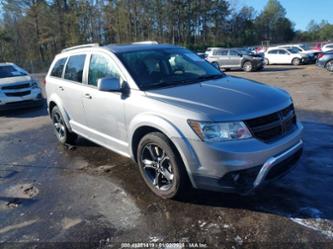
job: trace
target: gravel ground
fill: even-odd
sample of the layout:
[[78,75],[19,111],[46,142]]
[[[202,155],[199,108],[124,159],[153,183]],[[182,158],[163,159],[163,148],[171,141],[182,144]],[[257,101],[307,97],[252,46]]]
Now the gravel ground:
[[[250,196],[241,196],[203,191],[193,191],[181,201],[162,200],[153,195],[144,184],[134,163],[86,140],[80,138],[75,147],[63,147],[57,143],[45,108],[2,113],[0,117],[0,244],[0,248],[121,248],[182,248],[177,245],[158,244],[170,242],[197,243],[202,244],[186,244],[193,248],[333,248],[333,242],[333,114],[333,74],[312,66],[269,66],[264,71],[249,73],[232,71],[227,74],[243,77],[281,87],[289,91],[293,97],[299,116],[305,127],[304,139],[305,151],[295,170],[285,177]],[[142,242],[147,244],[120,244]],[[37,75],[40,79],[44,75]]]

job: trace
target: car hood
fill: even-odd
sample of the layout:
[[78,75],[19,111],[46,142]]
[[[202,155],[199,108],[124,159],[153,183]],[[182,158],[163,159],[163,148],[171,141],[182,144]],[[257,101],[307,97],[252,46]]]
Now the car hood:
[[0,86],[2,86],[14,84],[20,83],[31,82],[32,80],[31,76],[28,75],[26,76],[11,77],[5,78],[0,78]]
[[243,120],[272,113],[287,106],[292,102],[288,93],[283,90],[276,88],[257,82],[237,77],[227,76],[220,79],[207,81],[199,83],[175,87],[152,90],[146,92],[147,97],[170,104],[171,105],[180,107],[193,112],[203,114],[208,120],[219,121],[227,120],[231,121],[236,120]]

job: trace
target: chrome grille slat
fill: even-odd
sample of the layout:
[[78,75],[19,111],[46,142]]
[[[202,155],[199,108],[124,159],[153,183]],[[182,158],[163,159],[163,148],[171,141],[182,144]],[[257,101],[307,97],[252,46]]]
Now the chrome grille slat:
[[296,124],[296,117],[293,105],[291,105],[277,112],[264,116],[244,121],[247,126],[254,137],[266,142],[269,142],[274,140],[289,133],[289,132],[293,130]]

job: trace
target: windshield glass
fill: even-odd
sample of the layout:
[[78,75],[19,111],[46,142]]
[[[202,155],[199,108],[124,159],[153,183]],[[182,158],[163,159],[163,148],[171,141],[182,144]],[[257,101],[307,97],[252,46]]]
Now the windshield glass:
[[299,46],[304,50],[310,50],[310,47],[308,45],[304,44]]
[[117,54],[120,59],[133,77],[138,85],[140,89],[144,90],[162,87],[175,86],[199,82],[205,80],[220,78],[224,76],[222,72],[213,66],[208,62],[192,52],[188,50],[180,48],[167,48],[163,49],[143,50],[137,51],[123,52]]
[[11,65],[6,65],[4,66],[0,66],[0,78],[4,78],[13,77],[23,76],[28,75],[25,72],[21,71],[17,68]]

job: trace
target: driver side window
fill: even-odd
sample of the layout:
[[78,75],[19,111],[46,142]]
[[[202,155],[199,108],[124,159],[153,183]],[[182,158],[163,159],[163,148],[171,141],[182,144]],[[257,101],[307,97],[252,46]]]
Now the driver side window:
[[112,60],[101,55],[96,54],[92,54],[90,61],[88,76],[88,85],[98,86],[97,85],[98,78],[99,79],[106,77],[109,77],[120,78],[120,75],[114,64]]

